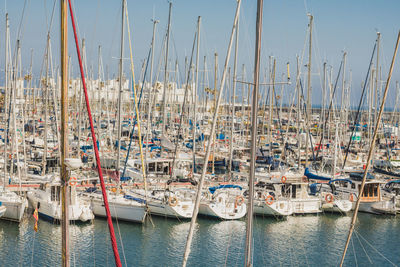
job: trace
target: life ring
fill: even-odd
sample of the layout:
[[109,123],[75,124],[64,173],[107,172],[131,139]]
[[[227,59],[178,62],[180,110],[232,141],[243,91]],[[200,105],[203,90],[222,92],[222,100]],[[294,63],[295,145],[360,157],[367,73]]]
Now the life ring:
[[241,206],[244,202],[244,197],[240,195],[236,197],[235,202],[235,209],[239,206]]
[[308,181],[308,177],[307,176],[303,176],[302,179],[303,182],[307,183]]
[[325,200],[327,203],[332,203],[334,199],[334,198],[333,194],[329,193],[327,195],[326,193]]
[[354,200],[353,194],[350,194],[349,201],[353,202]]
[[275,200],[273,196],[272,195],[268,195],[265,199],[266,204],[270,205],[273,204],[274,200]]
[[282,183],[286,183],[287,179],[287,177],[286,176],[282,176],[281,179],[281,180]]
[[115,187],[111,188],[111,192],[116,193],[117,189],[118,188]]
[[77,183],[77,178],[75,177],[71,177],[69,181],[70,186],[75,186]]
[[177,206],[178,202],[178,200],[176,196],[171,196],[168,198],[168,202],[171,207],[173,207]]

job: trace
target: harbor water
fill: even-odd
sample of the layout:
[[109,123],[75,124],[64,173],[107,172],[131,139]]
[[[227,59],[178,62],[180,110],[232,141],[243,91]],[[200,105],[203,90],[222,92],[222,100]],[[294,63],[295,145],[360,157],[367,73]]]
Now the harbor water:
[[[272,218],[257,217],[254,222],[254,251],[253,260],[254,266],[338,266],[348,232],[351,216],[323,214],[314,216],[292,216],[284,220]],[[154,216],[143,225],[123,222],[114,222],[121,258],[123,266],[181,266],[184,249],[190,222],[163,218]],[[39,229],[37,233],[33,230],[34,218],[28,217],[19,224],[0,220],[0,266],[61,266],[61,226],[39,220]],[[400,238],[400,221],[397,217],[377,216],[360,213],[345,261],[345,266],[396,266],[400,264],[399,242]],[[189,260],[188,266],[244,266],[246,220],[221,221],[199,218]],[[72,224],[70,229],[71,237],[71,266],[115,266],[106,220],[96,219],[93,223],[83,224]]]

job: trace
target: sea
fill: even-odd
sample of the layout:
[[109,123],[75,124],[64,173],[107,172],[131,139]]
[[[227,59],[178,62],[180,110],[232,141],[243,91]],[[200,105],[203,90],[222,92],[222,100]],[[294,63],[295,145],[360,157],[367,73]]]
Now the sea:
[[[254,221],[253,250],[253,266],[338,266],[345,244],[351,220],[351,215],[321,214],[317,215],[292,216],[285,219],[256,217]],[[143,224],[139,224],[114,221],[114,224],[122,266],[181,266],[190,222],[152,216]],[[20,224],[6,221],[0,219],[0,266],[61,266],[61,226],[40,220],[38,224],[38,232],[34,231],[34,219],[28,215]],[[400,218],[374,215],[359,213],[354,233],[343,266],[400,266]],[[187,266],[245,266],[245,258],[246,220],[222,221],[206,218],[199,218],[197,224]],[[70,236],[71,266],[115,266],[108,228],[106,220],[96,218],[93,222],[84,224],[70,224]]]

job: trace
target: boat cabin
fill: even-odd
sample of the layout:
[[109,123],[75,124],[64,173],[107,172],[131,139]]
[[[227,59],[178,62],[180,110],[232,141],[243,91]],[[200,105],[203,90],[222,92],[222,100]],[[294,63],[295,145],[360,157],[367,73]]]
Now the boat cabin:
[[[146,165],[147,171],[147,175],[158,176],[170,175],[170,173],[172,166],[172,159],[151,158],[151,159],[144,160]],[[142,167],[142,165],[141,160],[133,160],[132,162],[128,162],[128,164],[134,168],[135,170],[140,171]]]

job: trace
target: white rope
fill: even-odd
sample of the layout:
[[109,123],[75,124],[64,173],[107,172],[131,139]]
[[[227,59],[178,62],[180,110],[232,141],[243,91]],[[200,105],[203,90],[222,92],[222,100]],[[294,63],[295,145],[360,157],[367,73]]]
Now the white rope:
[[355,260],[355,265],[358,266],[357,259],[357,257],[354,246],[353,239],[351,239],[351,240],[353,251],[354,256]]
[[391,261],[380,252],[370,243],[361,235],[360,234],[358,231],[354,230],[355,233],[359,234],[360,237],[372,248],[382,257],[394,266],[399,266],[397,265]]
[[127,264],[124,248],[123,242],[120,230],[118,219],[118,215],[116,211],[115,206],[113,203],[112,206],[114,210],[115,217],[118,233],[120,241],[122,253],[125,265],[125,266],[129,266]]
[[367,252],[365,248],[361,242],[361,241],[357,232],[356,231],[355,235],[359,241],[359,242],[361,246],[364,251],[364,252],[368,259],[371,264],[373,264],[373,263],[370,257],[369,257]]

